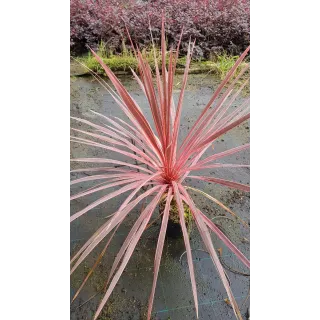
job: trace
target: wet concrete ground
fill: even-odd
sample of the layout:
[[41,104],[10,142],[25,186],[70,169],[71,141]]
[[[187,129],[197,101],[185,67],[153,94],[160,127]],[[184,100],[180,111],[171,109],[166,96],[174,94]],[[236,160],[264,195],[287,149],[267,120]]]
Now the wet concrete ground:
[[[145,319],[148,299],[152,284],[154,255],[161,221],[159,220],[151,227],[145,231],[133,255],[103,311],[100,320],[118,319],[131,320]],[[156,291],[153,310],[154,319],[178,320],[196,319],[189,273],[185,255],[179,260],[185,249],[182,239],[166,239]],[[197,249],[204,249],[199,233],[194,226],[190,238],[196,276],[199,305],[199,319],[235,319],[232,309],[224,300],[227,296],[216,270],[208,254]],[[102,295],[98,293],[95,298],[79,308],[81,304],[101,289],[107,277],[113,261],[139,211],[138,205],[136,210],[131,213],[120,228],[97,269],[71,307],[71,320],[92,319]],[[95,81],[91,77],[71,78],[71,115],[99,122],[99,118],[91,113],[90,109],[105,114],[127,119],[108,93]],[[214,77],[202,75],[191,75],[182,110],[181,138],[185,136],[188,130],[210,98],[217,83]],[[71,254],[73,255],[105,220],[105,217],[113,213],[121,204],[129,193],[125,193],[95,208],[71,224]],[[243,226],[219,216],[231,216],[201,194],[190,192],[195,202],[209,218],[219,217],[214,221],[224,228],[230,238],[249,259],[249,243],[244,238],[250,240],[250,234]],[[250,209],[249,194],[222,186],[194,180],[187,180],[185,184],[201,189],[221,201],[247,222],[250,221]],[[245,123],[216,140],[214,151],[209,149],[206,154],[222,151],[249,142],[249,122]],[[249,277],[233,273],[227,270],[233,292],[245,320],[250,300],[246,299],[249,288]],[[197,174],[219,177],[249,184],[249,169],[245,168],[209,169]],[[104,246],[104,241],[98,247],[71,277],[71,297],[73,296]],[[110,157],[121,160],[126,159],[110,151],[71,143],[71,157]],[[135,82],[128,76],[121,80],[146,114],[147,118],[151,123],[151,115],[147,102]],[[215,248],[222,248],[223,259],[227,265],[245,273],[249,272],[221,242],[216,236],[212,235]],[[71,201],[71,214],[76,212],[103,195],[103,192]],[[219,162],[234,163],[249,163],[249,150],[223,159]],[[71,194],[94,185],[89,183],[72,186]],[[72,120],[71,127],[86,129],[87,127]],[[178,90],[181,81],[181,76],[177,76],[175,83]],[[234,106],[239,105],[243,100],[243,96],[235,101]],[[72,179],[84,176],[84,174],[71,174]],[[72,163],[72,169],[83,167],[83,165]],[[152,221],[160,214],[156,209]],[[176,99],[179,91],[177,90],[175,96]]]

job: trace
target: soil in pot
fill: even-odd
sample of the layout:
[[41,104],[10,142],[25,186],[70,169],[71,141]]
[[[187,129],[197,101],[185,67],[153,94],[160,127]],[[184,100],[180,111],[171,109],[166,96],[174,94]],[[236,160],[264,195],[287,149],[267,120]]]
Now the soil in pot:
[[[171,205],[167,229],[166,236],[167,237],[175,239],[184,237],[183,236],[182,229],[180,224],[180,220],[178,211],[178,207],[176,202],[173,198]],[[192,215],[189,206],[184,202],[183,201],[184,213],[185,221],[188,232],[190,234],[192,223]],[[163,213],[165,206],[165,201],[161,201],[159,205],[159,208],[160,214]]]

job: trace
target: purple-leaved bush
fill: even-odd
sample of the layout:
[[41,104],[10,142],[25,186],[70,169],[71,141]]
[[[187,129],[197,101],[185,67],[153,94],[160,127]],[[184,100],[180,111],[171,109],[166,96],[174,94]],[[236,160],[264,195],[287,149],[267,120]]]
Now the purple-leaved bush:
[[86,44],[95,49],[102,39],[109,48],[117,52],[121,52],[123,40],[129,48],[130,44],[126,36],[125,26],[126,24],[134,42],[139,43],[140,47],[147,47],[151,45],[149,26],[150,19],[153,35],[156,40],[160,38],[161,30],[161,11],[165,10],[167,25],[166,34],[169,46],[178,41],[183,26],[184,30],[181,46],[181,52],[185,54],[187,50],[187,44],[190,37],[196,40],[194,55],[198,57],[207,57],[212,53],[218,53],[223,50],[236,55],[242,52],[249,45],[250,31],[250,7],[249,0],[157,0],[145,1],[123,0],[71,0],[70,11],[70,31],[71,49],[73,53],[79,53],[87,51]]

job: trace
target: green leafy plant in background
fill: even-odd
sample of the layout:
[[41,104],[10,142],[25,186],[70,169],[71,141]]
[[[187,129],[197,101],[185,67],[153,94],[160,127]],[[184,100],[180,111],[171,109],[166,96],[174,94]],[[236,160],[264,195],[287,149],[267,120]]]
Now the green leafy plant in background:
[[[225,52],[212,56],[210,60],[196,59],[191,61],[190,64],[191,72],[196,73],[204,73],[205,77],[210,74],[215,76],[222,80],[224,79],[227,74],[231,69],[239,57],[230,55]],[[123,49],[121,54],[116,54],[112,49],[108,48],[107,44],[101,41],[98,48],[97,54],[108,67],[115,72],[119,71],[122,72],[131,73],[131,69],[137,72],[139,68],[139,64],[132,51],[128,50],[123,42]],[[85,67],[88,74],[91,70],[100,75],[106,75],[104,69],[91,52],[81,57],[75,59]],[[158,64],[162,64],[161,49],[159,48],[153,48],[149,47],[141,50],[142,57],[146,60],[153,71],[156,69],[155,56]],[[245,81],[246,85],[242,91],[242,95],[248,95],[250,91],[249,81],[248,83],[245,74],[237,81],[236,87],[239,88]],[[176,64],[176,73],[183,73],[186,62],[186,56],[178,57]],[[249,63],[243,60],[236,71],[227,83],[227,86],[244,68],[248,69]],[[166,57],[166,65],[168,68],[169,61],[169,57]]]
[[[107,44],[101,41],[98,49],[97,54],[108,67],[113,71],[126,71],[131,72],[131,68],[132,69],[137,72],[139,67],[139,64],[133,52],[127,49],[123,41],[123,49],[121,53],[115,53],[112,49],[108,48]],[[89,53],[79,58],[77,60],[87,67],[87,70],[92,70],[97,73],[101,75],[106,75],[104,69],[91,52],[87,52]],[[148,63],[152,70],[155,70],[155,56],[158,64],[162,63],[161,58],[162,60],[161,50],[157,48],[148,47],[141,50],[141,54]],[[186,57],[179,57],[177,61],[177,66],[181,67],[185,66],[186,61]],[[169,57],[166,57],[166,66],[169,62]]]
[[135,162],[135,164],[108,158],[75,158],[72,162],[95,164],[99,166],[72,170],[72,172],[92,172],[92,175],[72,180],[71,185],[92,181],[100,181],[99,184],[71,196],[71,201],[116,186],[117,190],[106,194],[71,216],[71,223],[98,205],[129,191],[124,202],[109,217],[71,259],[71,275],[103,239],[109,236],[103,250],[74,297],[73,301],[79,293],[106,251],[119,227],[125,219],[141,201],[149,200],[137,218],[116,257],[109,273],[104,295],[93,319],[97,319],[128,263],[142,234],[146,228],[155,209],[164,198],[165,204],[156,250],[154,264],[154,277],[149,300],[148,317],[150,320],[160,264],[172,201],[176,204],[186,250],[196,314],[198,319],[198,302],[196,284],[191,250],[187,228],[184,204],[190,209],[187,219],[192,218],[219,274],[237,319],[242,319],[240,311],[232,292],[223,267],[212,242],[210,231],[217,235],[223,242],[240,260],[246,267],[250,268],[250,262],[243,254],[211,220],[196,206],[188,192],[189,188],[198,191],[234,215],[234,213],[215,198],[202,191],[187,185],[186,178],[198,181],[205,181],[249,192],[249,186],[238,182],[201,175],[193,175],[195,171],[211,168],[233,168],[248,167],[248,164],[234,164],[218,163],[217,160],[234,154],[249,148],[249,143],[200,159],[217,138],[249,119],[249,98],[236,108],[231,110],[232,104],[241,92],[245,83],[235,91],[235,85],[249,67],[245,67],[233,78],[239,66],[249,51],[249,48],[239,57],[216,90],[180,145],[178,142],[181,114],[192,54],[195,42],[189,42],[182,84],[177,104],[173,101],[173,81],[178,59],[181,36],[175,51],[171,49],[167,54],[163,18],[161,38],[161,64],[158,65],[157,52],[153,51],[155,68],[155,85],[150,64],[139,49],[134,49],[134,56],[137,61],[138,74],[132,69],[133,75],[149,103],[155,127],[153,131],[141,109],[111,70],[93,50],[92,54],[104,70],[113,85],[114,89],[98,76],[94,75],[99,82],[110,94],[128,118],[128,122],[94,112],[105,124],[99,125],[85,119],[71,118],[76,121],[89,126],[92,130],[72,129],[84,137],[72,136],[71,141],[102,149],[116,152]]

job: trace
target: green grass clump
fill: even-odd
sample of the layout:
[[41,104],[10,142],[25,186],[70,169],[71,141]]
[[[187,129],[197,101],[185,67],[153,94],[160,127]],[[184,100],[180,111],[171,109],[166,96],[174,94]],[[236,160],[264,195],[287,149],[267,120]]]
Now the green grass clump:
[[[138,65],[136,58],[132,55],[118,54],[120,55],[114,55],[107,57],[101,56],[98,52],[98,54],[102,59],[105,64],[113,71],[130,71],[130,68],[137,71]],[[105,74],[104,70],[98,62],[90,52],[87,55],[78,59],[82,63],[90,69],[95,72],[99,74]],[[151,57],[149,54],[144,56],[148,62],[152,70],[155,70],[155,64],[153,56]],[[183,58],[179,58],[177,63],[177,67],[184,67],[186,58],[184,56]],[[161,65],[161,58],[158,57],[157,59],[159,67]],[[169,60],[167,57],[167,64]]]
[[[239,57],[240,56],[232,56],[225,53],[222,53],[224,54],[218,55],[214,58],[212,62],[211,62],[207,62],[209,66],[211,64],[214,73],[218,75],[221,80],[225,78],[227,74],[234,65]],[[246,66],[250,63],[249,62],[243,61],[238,67],[236,71],[229,81],[228,83],[231,83],[239,74],[243,68],[248,67]],[[240,78],[236,85],[236,87],[240,87],[248,78],[248,72],[250,72],[250,66],[249,68]],[[244,86],[243,93],[245,95],[249,95],[250,91],[250,85],[249,81],[245,87]]]
[[[224,54],[217,56],[216,61],[216,63],[215,61],[218,71],[219,69],[220,77],[223,78],[224,78],[235,63],[239,57],[240,56],[231,56],[224,53]],[[238,73],[239,73],[241,69],[241,64],[238,69]],[[242,62],[242,66],[244,66],[243,64]]]
[[[133,52],[129,51],[123,43],[122,53],[116,55],[112,50],[107,48],[105,44],[101,42],[98,48],[97,53],[102,59],[105,64],[113,71],[130,71],[130,68],[137,71],[138,67],[138,64]],[[104,70],[98,62],[90,52],[88,54],[77,59],[82,63],[95,72],[99,74],[104,74]],[[156,69],[155,68],[154,55],[152,48],[146,48],[141,51],[142,55],[148,62],[152,70]],[[160,50],[157,48],[155,48],[157,61],[159,66],[161,65],[161,55]],[[186,57],[178,58],[177,67],[184,66],[186,61]],[[169,62],[169,57],[166,57],[167,63]]]
[[[116,72],[119,71],[130,73],[130,68],[137,72],[138,70],[138,64],[133,52],[127,49],[124,43],[123,44],[122,53],[117,54],[111,49],[107,47],[105,43],[101,42],[96,53],[101,57],[103,61],[111,70]],[[191,73],[209,73],[214,75],[223,80],[235,63],[239,56],[233,56],[223,52],[222,54],[216,55],[210,60],[192,60],[190,68]],[[102,75],[106,75],[102,67],[90,52],[88,54],[82,57],[78,58],[79,61],[91,70]],[[142,50],[142,55],[148,62],[153,72],[155,69],[154,53],[151,47]],[[177,73],[183,73],[183,70],[186,63],[186,56],[178,58],[177,64]],[[244,62],[241,63],[233,77],[230,79],[229,84],[249,62]],[[156,58],[161,72],[161,53],[158,47],[156,50]],[[237,88],[247,79],[248,71],[241,78],[237,84]],[[249,85],[248,83],[244,89],[245,94],[249,94]],[[166,61],[168,65],[169,60],[169,56],[167,54]]]
[[[103,62],[112,70],[115,71],[127,71],[131,68],[135,70],[136,70],[138,65],[136,60],[135,57],[129,57],[131,56],[126,57],[120,56],[112,56],[114,57],[105,58],[107,57],[102,57]],[[80,61],[93,71],[99,74],[104,74],[104,70],[103,69],[99,63],[90,52],[88,55],[79,59]]]

